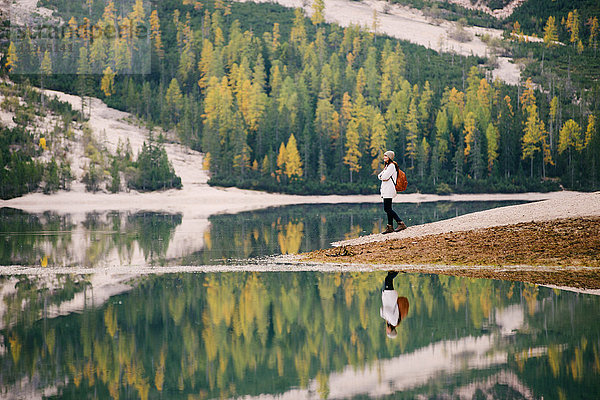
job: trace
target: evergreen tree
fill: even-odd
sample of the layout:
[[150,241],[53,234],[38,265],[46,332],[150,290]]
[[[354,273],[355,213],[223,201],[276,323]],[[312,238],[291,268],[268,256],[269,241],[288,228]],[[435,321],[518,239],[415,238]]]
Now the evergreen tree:
[[44,82],[44,79],[52,74],[52,62],[49,51],[46,49],[40,68],[40,80],[42,92],[41,97],[42,104],[42,108],[45,108]]
[[116,158],[112,160],[110,172],[111,178],[111,183],[109,189],[110,193],[116,193],[120,191],[120,187],[121,181],[119,172],[119,168],[117,159]]
[[91,80],[90,76],[92,71],[90,65],[88,55],[88,51],[86,47],[81,47],[79,51],[79,55],[77,71],[78,89],[80,94],[81,100],[81,111],[84,116],[85,114],[85,97],[90,94],[91,84]]
[[419,145],[418,154],[419,174],[422,180],[424,176],[428,164],[430,152],[430,146],[425,137],[424,137]]
[[59,169],[58,165],[53,157],[49,163],[48,162],[44,170],[43,179],[45,183],[43,189],[44,194],[50,194],[56,192],[60,188]]
[[421,94],[419,103],[418,107],[419,115],[419,121],[422,127],[428,127],[430,114],[430,110],[432,106],[433,91],[430,88],[429,81],[426,81],[423,88],[423,92]]
[[129,186],[135,189],[143,191],[150,191],[164,189],[181,188],[181,178],[176,175],[172,166],[168,159],[166,151],[162,145],[151,140],[148,144],[144,142],[135,164],[137,168],[137,173],[133,181],[129,181]]
[[171,81],[166,93],[165,100],[166,105],[168,108],[168,113],[170,116],[171,122],[175,124],[179,121],[180,114],[182,110],[184,105],[184,101],[179,84],[176,78],[173,78]]

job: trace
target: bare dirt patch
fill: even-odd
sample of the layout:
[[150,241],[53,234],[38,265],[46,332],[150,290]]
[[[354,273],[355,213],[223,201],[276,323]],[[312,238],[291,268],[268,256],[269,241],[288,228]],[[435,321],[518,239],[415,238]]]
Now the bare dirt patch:
[[350,245],[321,250],[301,255],[302,261],[317,262],[370,264],[392,266],[396,269],[413,272],[439,273],[449,275],[522,281],[539,284],[549,284],[583,288],[600,288],[600,217],[589,217],[522,223],[461,232],[455,232],[354,245]]

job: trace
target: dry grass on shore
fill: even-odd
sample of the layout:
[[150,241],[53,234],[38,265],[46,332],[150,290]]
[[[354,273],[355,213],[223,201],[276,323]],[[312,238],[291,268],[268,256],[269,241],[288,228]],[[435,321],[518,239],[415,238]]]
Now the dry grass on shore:
[[[352,246],[344,246],[302,254],[302,261],[334,263],[348,263],[399,266],[393,269],[415,272],[440,273],[450,275],[522,281],[539,284],[549,284],[591,289],[600,287],[600,217],[589,217],[525,223],[474,230],[448,233],[370,243]],[[531,266],[526,268],[502,268],[508,266]]]

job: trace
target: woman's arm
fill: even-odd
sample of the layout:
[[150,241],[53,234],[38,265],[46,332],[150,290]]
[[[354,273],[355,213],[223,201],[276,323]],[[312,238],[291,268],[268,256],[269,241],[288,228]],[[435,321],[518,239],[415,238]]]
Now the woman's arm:
[[379,175],[379,179],[383,181],[387,181],[388,180],[392,177],[395,166],[393,163],[390,163]]

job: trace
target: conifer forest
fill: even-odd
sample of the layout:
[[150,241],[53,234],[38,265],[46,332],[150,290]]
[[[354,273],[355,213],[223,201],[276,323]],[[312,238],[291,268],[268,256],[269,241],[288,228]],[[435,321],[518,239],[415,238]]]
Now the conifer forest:
[[[359,26],[342,27],[324,22],[322,0],[314,0],[310,18],[300,9],[288,9],[277,5],[215,1],[171,0],[150,3],[139,0],[129,2],[44,0],[39,4],[50,8],[65,21],[61,43],[72,51],[43,47],[25,30],[20,41],[4,40],[1,73],[19,85],[32,85],[102,99],[111,107],[130,112],[150,126],[177,133],[178,141],[204,153],[212,184],[302,194],[377,193],[383,153],[391,148],[409,180],[408,192],[439,193],[547,191],[560,189],[597,190],[600,185],[600,82],[600,56],[598,46],[600,8],[592,2],[556,1],[538,17],[527,18],[516,12],[502,24],[506,44],[502,50],[524,65],[519,86],[509,85],[491,78],[492,59],[439,52],[379,34],[377,16]],[[160,152],[160,138],[153,138],[144,151],[164,160],[148,164],[162,170],[144,179],[133,156],[124,150],[103,164],[107,180],[129,169],[129,187],[150,190],[182,185]],[[33,162],[28,173],[14,167],[15,156],[2,152],[3,173],[19,181],[16,189],[2,197],[16,196],[40,186],[50,189],[61,187],[59,162],[49,185]],[[81,110],[68,110],[73,119],[86,120],[85,100]],[[147,27],[146,35],[126,35],[136,27]],[[147,64],[135,50],[147,45]],[[23,158],[41,150],[23,146]],[[122,33],[111,36],[93,33],[97,31]],[[13,132],[11,137],[23,141],[22,133]],[[529,0],[528,7],[541,2]]]

